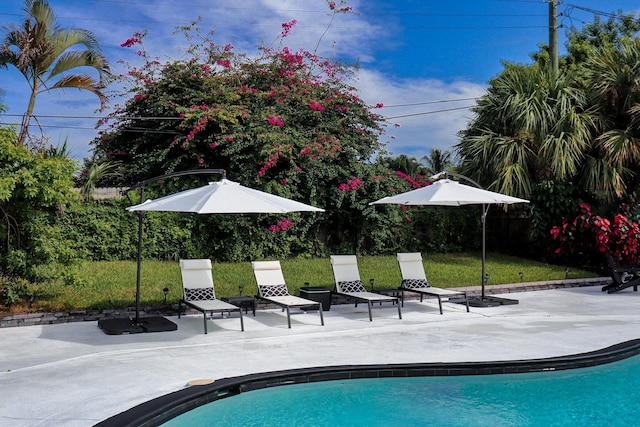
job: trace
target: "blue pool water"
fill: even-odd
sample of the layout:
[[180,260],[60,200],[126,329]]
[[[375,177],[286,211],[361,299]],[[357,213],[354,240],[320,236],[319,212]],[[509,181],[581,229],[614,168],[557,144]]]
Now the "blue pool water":
[[447,377],[422,377],[345,380],[283,386],[251,391],[202,406],[165,423],[163,427],[206,426],[399,426],[606,426],[630,426],[640,424],[640,355],[623,361],[591,368],[538,373]]

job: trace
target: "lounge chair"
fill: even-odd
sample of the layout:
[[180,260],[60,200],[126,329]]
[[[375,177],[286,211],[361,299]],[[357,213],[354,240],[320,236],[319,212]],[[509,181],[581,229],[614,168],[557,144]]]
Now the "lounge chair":
[[[366,291],[366,290],[360,278],[356,255],[332,255],[330,256],[335,282],[335,293],[355,300],[356,308],[359,301],[363,301],[368,304],[369,320],[372,321],[372,304],[375,302],[389,302],[398,303],[399,298]],[[399,319],[402,319],[401,306],[397,303]]]
[[321,323],[324,326],[323,312],[321,303],[296,296],[290,295],[286,285],[279,261],[253,261],[252,266],[258,287],[259,298],[277,305],[281,307],[283,311],[286,310],[287,315],[288,327],[291,328],[290,308],[307,308],[314,309],[317,307],[320,317]]
[[184,259],[180,261],[183,289],[183,297],[179,302],[178,318],[180,318],[182,311],[182,303],[203,313],[204,321],[204,333],[207,334],[207,314],[209,313],[212,317],[214,313],[235,312],[239,312],[240,316],[241,330],[244,331],[244,326],[242,312],[241,308],[217,299],[216,300],[213,280],[211,271],[212,267],[210,259]]
[[633,287],[634,291],[637,291],[640,284],[640,267],[621,267],[617,266],[611,254],[605,252],[605,256],[613,282],[602,287],[602,291],[606,291],[609,293],[614,293],[629,287]]
[[440,314],[443,314],[442,302],[442,298],[461,298],[465,303],[467,312],[469,312],[469,306],[466,292],[433,287],[429,285],[422,261],[422,257],[420,253],[398,253],[397,257],[401,272],[402,278],[401,286],[399,288],[402,292],[401,296],[403,305],[405,292],[412,292],[420,295],[420,302],[422,302],[424,295],[428,295],[437,297],[439,305]]

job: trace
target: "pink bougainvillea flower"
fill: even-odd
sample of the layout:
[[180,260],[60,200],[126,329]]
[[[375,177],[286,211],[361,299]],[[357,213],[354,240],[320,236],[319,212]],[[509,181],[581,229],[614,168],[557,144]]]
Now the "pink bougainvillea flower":
[[283,120],[279,117],[275,116],[269,116],[268,120],[269,124],[280,127],[284,125],[284,124]]
[[137,44],[143,43],[142,42],[143,34],[139,32],[134,32],[132,36],[119,45],[122,47],[131,47]]
[[230,60],[226,59],[219,59],[221,60],[217,60],[216,63],[221,66],[228,69],[231,68],[231,64]]
[[294,223],[288,218],[283,218],[276,223],[278,224],[273,224],[269,226],[268,230],[273,233],[277,233],[284,232],[290,229],[294,226]]
[[283,29],[281,33],[281,37],[284,38],[288,36],[292,28],[297,24],[297,20],[293,19],[292,21],[283,23],[281,24]]
[[119,45],[122,47],[130,47],[134,45],[137,41],[133,38],[130,38],[124,41],[124,42]]
[[363,186],[364,182],[357,177],[352,177],[346,182],[348,183],[341,183],[338,188],[339,190],[344,192],[349,191],[354,191]]
[[131,47],[140,42],[140,40],[134,37],[131,37],[123,42],[120,46],[123,47]]

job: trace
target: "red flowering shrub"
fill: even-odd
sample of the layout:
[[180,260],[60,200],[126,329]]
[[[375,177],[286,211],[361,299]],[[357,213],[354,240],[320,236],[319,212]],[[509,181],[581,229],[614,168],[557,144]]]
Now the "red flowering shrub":
[[[608,251],[618,263],[625,265],[636,265],[640,263],[640,254],[638,254],[638,244],[640,240],[640,229],[638,223],[629,219],[627,215],[620,213],[615,214],[612,220],[593,214],[589,205],[582,202],[578,205],[579,214],[571,221],[565,219],[561,225],[552,227],[551,234],[558,245],[554,253],[565,258],[572,256],[584,257],[582,261],[599,263],[602,258],[600,254]],[[621,209],[624,213],[628,212],[628,206],[622,204]]]

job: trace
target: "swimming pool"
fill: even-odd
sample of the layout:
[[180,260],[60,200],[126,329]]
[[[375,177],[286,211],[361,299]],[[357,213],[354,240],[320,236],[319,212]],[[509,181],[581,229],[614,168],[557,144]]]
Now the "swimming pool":
[[620,362],[588,368],[538,373],[473,376],[394,378],[347,380],[302,384],[258,390],[210,403],[183,414],[161,426],[165,427],[204,426],[277,426],[281,425],[320,426],[531,426],[575,425],[580,426],[621,426],[636,425],[640,415],[640,355]]
[[[639,358],[631,358],[640,354],[640,340],[633,340],[592,352],[541,359],[486,362],[433,363],[328,366],[261,373],[220,379],[208,385],[190,387],[153,399],[96,424],[100,427],[159,426],[179,416],[209,403],[246,406],[242,409],[228,407],[215,416],[215,425],[287,425],[282,416],[298,410],[298,417],[305,417],[308,412],[317,411],[320,419],[306,422],[307,418],[297,418],[292,425],[395,425],[393,415],[404,413],[428,413],[428,424],[439,422],[443,425],[469,425],[469,418],[475,425],[619,425],[623,416],[637,417],[635,406],[640,395],[630,388],[640,389]],[[324,417],[338,413],[373,413],[380,404],[378,399],[401,396],[371,418],[380,424],[359,419],[324,422]],[[276,421],[235,420],[243,412],[250,414],[264,414],[281,400],[288,402],[281,394],[290,396],[288,405],[276,411]],[[378,390],[365,398],[356,394],[350,408],[346,411],[327,404],[353,399],[345,392],[361,384]],[[527,415],[516,412],[522,407],[530,407],[534,413],[551,414],[543,421],[528,424]],[[329,396],[315,396],[308,386],[319,386],[318,390],[330,390]],[[581,402],[587,398],[591,399],[582,412],[568,402]],[[424,425],[425,421],[412,419],[400,422],[404,425]],[[388,389],[396,381],[408,381],[395,392]],[[489,393],[485,390],[494,378],[500,384]],[[602,378],[620,368],[616,379],[611,381]],[[376,401],[375,408],[357,407],[354,402],[366,404]],[[252,400],[262,395],[269,395],[266,404]],[[593,384],[585,382],[585,375],[596,374]],[[531,390],[519,389],[521,384],[535,385]],[[634,385],[625,383],[632,375],[635,381]],[[612,384],[611,389],[602,389],[601,384]],[[489,417],[485,424],[481,419],[482,413]],[[630,358],[623,364],[608,364]],[[402,407],[409,401],[410,412]],[[514,418],[503,419],[504,414],[511,414]],[[575,368],[597,367],[601,368],[584,370]],[[527,373],[539,373],[540,377],[531,376]],[[331,390],[332,381],[339,388]],[[195,425],[208,425],[205,421]],[[379,382],[365,383],[371,379]]]

